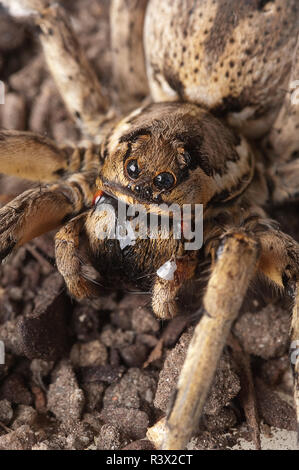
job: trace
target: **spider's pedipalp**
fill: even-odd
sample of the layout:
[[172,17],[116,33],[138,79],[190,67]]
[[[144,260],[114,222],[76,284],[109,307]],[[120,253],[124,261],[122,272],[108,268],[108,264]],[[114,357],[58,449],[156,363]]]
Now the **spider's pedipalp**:
[[64,278],[69,291],[75,298],[80,299],[87,297],[94,296],[98,294],[97,282],[88,279],[86,275],[86,267],[87,267],[92,265],[83,253],[82,246],[80,252],[80,236],[83,231],[87,213],[83,213],[73,219],[61,228],[57,233],[55,237],[55,251],[57,268]]
[[182,256],[174,259],[174,272],[171,280],[163,278],[157,275],[153,285],[152,296],[152,307],[156,316],[164,320],[173,318],[179,311],[178,298],[180,290],[183,288],[187,281],[193,278],[198,261],[196,256],[196,252],[190,252]]
[[259,245],[255,239],[248,236],[244,233],[232,232],[227,237],[209,281],[204,300],[204,314],[195,330],[179,380],[175,393],[175,399],[167,420],[168,431],[162,449],[173,450],[184,449],[197,426],[220,356],[232,323],[237,316],[250,282],[255,272],[259,255]]

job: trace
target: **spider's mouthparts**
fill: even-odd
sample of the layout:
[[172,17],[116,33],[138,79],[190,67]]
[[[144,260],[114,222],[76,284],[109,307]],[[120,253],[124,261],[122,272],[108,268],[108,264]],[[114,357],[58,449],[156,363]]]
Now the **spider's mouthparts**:
[[100,201],[104,194],[105,193],[101,190],[98,190],[95,194],[93,198],[92,204],[95,205]]
[[104,191],[100,190],[98,191],[97,191],[93,199],[94,203],[95,209],[100,211],[104,210],[100,207],[104,204],[111,206],[118,214],[118,206],[121,201],[114,196]]
[[111,204],[113,200],[114,201],[119,201],[119,199],[114,195],[106,191],[100,190],[98,190],[95,194],[93,198],[93,205],[97,206],[95,205],[106,203]]
[[93,199],[93,205],[97,206],[106,203],[111,205],[116,205],[117,201],[117,199],[111,195],[103,191],[98,191],[95,195]]

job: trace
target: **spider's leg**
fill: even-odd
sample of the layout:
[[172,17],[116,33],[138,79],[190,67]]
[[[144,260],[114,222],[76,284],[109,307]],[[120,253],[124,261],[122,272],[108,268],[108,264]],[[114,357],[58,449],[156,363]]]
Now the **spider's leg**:
[[261,246],[261,254],[258,267],[258,271],[264,275],[278,287],[286,291],[287,294],[293,296],[294,287],[299,280],[299,244],[292,237],[277,229],[269,228],[268,230],[257,233]]
[[294,54],[292,69],[289,81],[286,87],[285,94],[285,98],[281,109],[273,126],[271,131],[266,139],[266,149],[275,160],[290,161],[299,156],[299,34],[298,36],[297,45],[295,49]]
[[[290,201],[299,201],[299,158],[295,158],[287,162],[279,162],[276,164],[274,163],[271,167],[268,172],[270,184],[271,192],[271,198],[273,203],[278,205]],[[299,154],[299,138],[298,140],[298,156]],[[299,125],[298,127],[298,136],[299,134]]]
[[[273,229],[260,234],[259,237],[261,244],[261,254],[259,266],[259,270],[277,285],[285,289],[294,302],[291,330],[291,334],[290,357],[294,380],[294,400],[297,417],[297,422],[299,423],[299,330],[298,303],[299,269],[299,244],[291,237],[278,230]],[[298,426],[298,434],[299,432],[299,425]]]
[[187,252],[189,253],[175,259],[176,269],[173,275],[173,279],[169,280],[162,278],[157,275],[154,281],[152,292],[152,308],[157,317],[164,319],[169,319],[174,317],[179,311],[178,298],[179,292],[194,275],[197,263],[197,259],[194,255],[195,252]]
[[48,66],[54,78],[59,91],[69,111],[75,120],[86,134],[92,136],[99,136],[102,124],[113,116],[108,112],[109,106],[108,100],[104,95],[95,73],[88,61],[84,51],[74,33],[70,22],[64,9],[57,3],[53,2],[48,8],[44,7],[50,3],[43,0],[1,0],[2,4],[7,7],[10,13],[15,16],[32,15],[40,33],[40,39]]
[[297,433],[298,445],[299,443],[299,295],[298,290],[299,286],[297,283],[293,312],[292,319],[291,334],[290,357],[293,374],[294,382],[294,401],[296,409],[297,415]]
[[57,180],[62,173],[67,169],[67,156],[64,151],[59,149],[51,140],[37,134],[29,132],[0,130],[0,172],[8,175],[12,175],[35,181],[39,181],[48,182]]
[[197,425],[224,345],[231,326],[239,311],[250,282],[255,272],[259,255],[259,246],[255,239],[243,233],[232,233],[227,235],[218,253],[218,258],[210,278],[204,300],[204,314],[196,328],[188,350],[186,359],[178,382],[174,401],[167,418],[168,431],[162,449],[173,450],[184,449]]
[[[69,291],[72,295],[78,299],[80,299],[98,294],[97,282],[94,278],[95,271],[92,267],[87,254],[83,252],[81,235],[84,231],[84,226],[87,214],[86,212],[74,218],[60,229],[55,236],[55,251],[57,268],[64,278]],[[93,276],[93,280],[91,277],[91,271]]]
[[88,148],[75,148],[67,147],[61,148],[57,147],[53,141],[40,135],[31,132],[8,130],[0,130],[0,172],[4,174],[11,175],[34,181],[43,182],[53,182],[72,173],[99,167],[100,163],[98,148],[92,145]]
[[69,218],[80,213],[85,208],[91,205],[94,189],[94,184],[97,172],[94,170],[73,174],[66,180],[60,183],[48,185],[44,185],[26,191],[14,199],[5,206],[0,209],[0,260],[6,257],[16,247],[20,246],[34,238],[40,235],[58,227]]
[[123,105],[123,111],[128,111],[128,107],[132,109],[140,104],[141,99],[149,94],[148,82],[145,67],[145,62],[143,42],[143,29],[145,12],[148,0],[113,0],[111,3],[110,15],[111,43],[113,72],[117,95],[118,104]]

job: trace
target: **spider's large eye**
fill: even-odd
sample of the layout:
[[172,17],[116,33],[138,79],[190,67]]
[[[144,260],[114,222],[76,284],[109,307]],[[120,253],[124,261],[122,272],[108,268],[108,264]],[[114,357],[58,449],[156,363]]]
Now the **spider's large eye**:
[[127,167],[126,167],[129,177],[133,179],[137,179],[140,173],[140,169],[139,169],[137,160],[136,159],[132,159],[127,163]]
[[171,188],[174,184],[175,183],[175,179],[174,175],[168,172],[164,172],[159,174],[154,178],[154,184],[158,189],[163,190],[163,189],[167,190]]

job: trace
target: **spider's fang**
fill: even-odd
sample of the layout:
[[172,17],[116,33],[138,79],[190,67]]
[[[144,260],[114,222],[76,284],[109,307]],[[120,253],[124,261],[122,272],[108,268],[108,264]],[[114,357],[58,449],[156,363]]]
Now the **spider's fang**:
[[104,194],[104,191],[100,190],[98,190],[95,194],[93,198],[92,205],[95,205],[100,199]]

